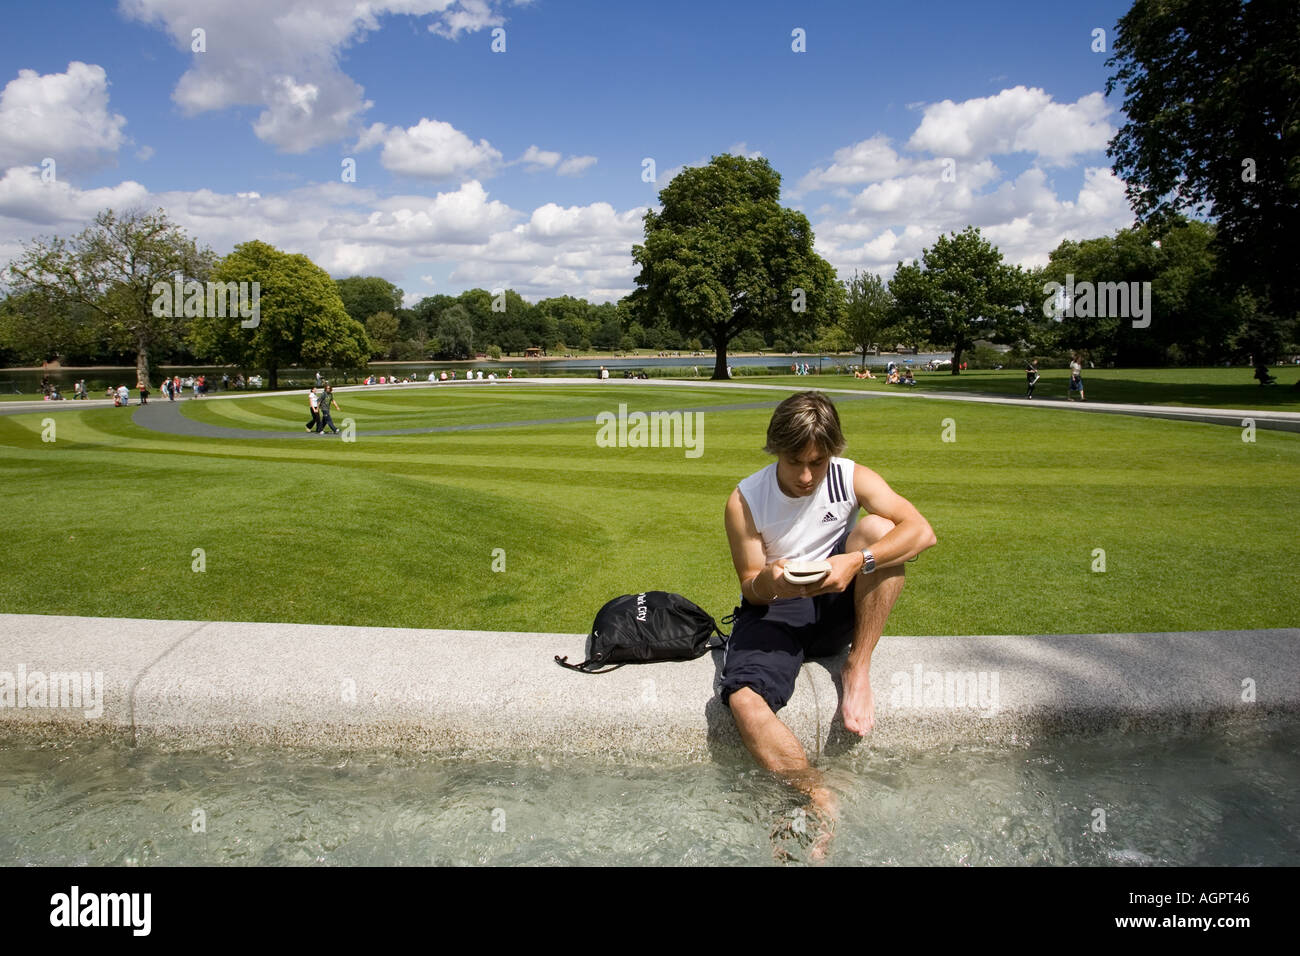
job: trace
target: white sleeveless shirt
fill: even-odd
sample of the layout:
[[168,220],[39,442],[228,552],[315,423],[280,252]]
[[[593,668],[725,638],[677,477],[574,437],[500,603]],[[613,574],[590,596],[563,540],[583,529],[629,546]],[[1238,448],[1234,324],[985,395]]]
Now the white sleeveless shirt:
[[810,494],[796,499],[788,496],[778,487],[776,462],[742,480],[737,487],[748,506],[763,543],[766,563],[782,558],[818,560],[828,558],[840,537],[854,525],[859,509],[853,482],[855,463],[847,458],[832,458],[823,482]]

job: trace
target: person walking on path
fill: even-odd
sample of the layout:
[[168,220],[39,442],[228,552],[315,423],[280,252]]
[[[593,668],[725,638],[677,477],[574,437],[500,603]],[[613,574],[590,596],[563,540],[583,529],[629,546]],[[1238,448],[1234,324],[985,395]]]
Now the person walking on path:
[[1071,376],[1067,396],[1067,400],[1072,400],[1072,394],[1078,390],[1080,402],[1084,401],[1084,390],[1081,375],[1081,368],[1080,357],[1078,353],[1073,353],[1071,358],[1070,369]]
[[142,379],[137,382],[137,388],[139,392],[141,406],[147,404],[150,389],[148,383]]
[[1030,360],[1026,368],[1027,382],[1027,389],[1026,398],[1031,399],[1034,397],[1034,389],[1040,377],[1036,364],[1036,360]]
[[319,423],[315,433],[322,434],[327,425],[332,434],[338,434],[339,430],[333,423],[331,415],[331,408],[342,410],[334,399],[332,385],[326,383],[323,394],[320,399],[319,406]]
[[310,432],[319,430],[320,420],[319,398],[315,387],[312,387],[309,393],[309,407],[311,418],[306,424],[306,431]]

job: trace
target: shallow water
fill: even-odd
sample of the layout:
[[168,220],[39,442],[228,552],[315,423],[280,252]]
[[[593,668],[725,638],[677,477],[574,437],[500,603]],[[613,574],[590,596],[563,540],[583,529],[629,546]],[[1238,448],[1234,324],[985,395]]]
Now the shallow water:
[[[807,861],[817,824],[796,792],[743,759],[663,768],[617,767],[540,757],[512,763],[457,761],[394,753],[332,753],[242,747],[221,752],[176,753],[109,740],[38,744],[16,737],[0,737],[0,862],[7,865],[390,864],[766,864]],[[1300,862],[1300,719],[1277,718],[1186,735],[1053,738],[1019,750],[960,748],[917,756],[861,752],[825,761],[822,768],[841,805],[827,860],[830,864],[1013,865],[1294,865]]]

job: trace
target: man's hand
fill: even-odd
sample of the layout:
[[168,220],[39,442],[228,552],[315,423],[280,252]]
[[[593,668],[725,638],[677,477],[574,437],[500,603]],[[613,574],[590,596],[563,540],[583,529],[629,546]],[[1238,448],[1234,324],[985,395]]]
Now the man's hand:
[[860,571],[862,564],[862,558],[860,552],[855,551],[848,554],[834,555],[827,559],[832,564],[832,569],[822,581],[816,584],[807,586],[808,590],[803,596],[814,596],[827,593],[839,593],[849,588]]
[[821,584],[811,584],[799,585],[789,582],[783,574],[788,559],[782,558],[774,561],[765,567],[755,579],[756,593],[760,598],[767,598],[772,595],[769,600],[808,597],[815,593]]

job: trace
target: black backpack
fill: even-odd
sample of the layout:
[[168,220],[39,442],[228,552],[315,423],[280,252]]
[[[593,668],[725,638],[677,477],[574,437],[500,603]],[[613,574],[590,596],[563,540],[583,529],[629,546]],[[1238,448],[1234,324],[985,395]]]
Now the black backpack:
[[[713,617],[688,599],[678,594],[661,591],[649,591],[619,597],[607,602],[597,614],[588,638],[588,660],[576,665],[567,663],[567,657],[554,656],[555,661],[563,667],[585,673],[605,673],[626,663],[696,659],[709,651],[723,646],[728,635],[720,630]],[[712,642],[715,632],[722,639]],[[595,670],[609,665],[608,670]]]

